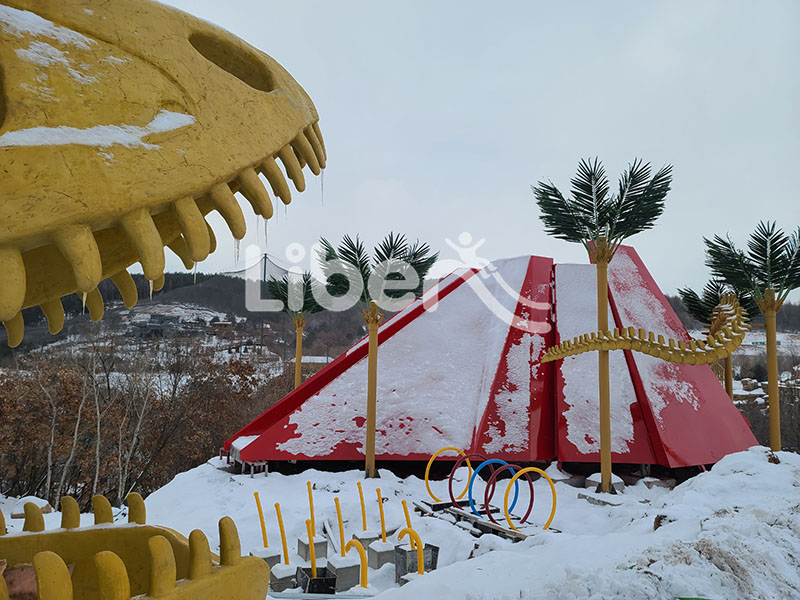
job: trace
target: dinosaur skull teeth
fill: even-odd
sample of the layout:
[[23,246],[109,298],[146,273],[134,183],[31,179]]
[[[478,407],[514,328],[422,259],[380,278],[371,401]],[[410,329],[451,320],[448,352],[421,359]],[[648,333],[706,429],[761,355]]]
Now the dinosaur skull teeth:
[[[273,156],[269,156],[254,166],[243,169],[227,183],[215,183],[206,193],[196,198],[188,196],[175,201],[165,210],[155,214],[146,208],[140,208],[123,215],[113,227],[95,232],[86,224],[66,226],[52,236],[52,245],[71,268],[78,295],[82,297],[92,321],[100,320],[104,312],[104,302],[97,285],[104,278],[101,246],[98,242],[104,232],[116,228],[122,231],[146,278],[153,282],[153,290],[158,291],[164,284],[165,246],[174,252],[188,270],[216,250],[216,236],[204,216],[212,210],[217,210],[223,218],[235,239],[242,239],[246,232],[245,216],[234,193],[241,193],[259,216],[269,220],[275,211],[267,188],[287,206],[292,200],[287,175],[299,193],[305,190],[305,180],[302,170],[306,165],[312,173],[319,174],[326,164],[326,153],[318,122],[314,123],[305,128]],[[23,254],[16,248],[0,248],[0,281],[5,282],[0,291],[0,318],[7,332],[9,346],[16,346],[23,340],[24,328],[21,310],[24,306],[37,304],[26,299],[26,269]],[[47,320],[49,332],[56,334],[64,327],[64,310],[60,297],[38,302]],[[110,276],[128,308],[134,307],[138,299],[136,284],[125,268]],[[263,174],[269,186],[264,185],[258,173]],[[284,167],[285,174],[278,165],[276,157]],[[175,232],[165,237],[164,230]]]

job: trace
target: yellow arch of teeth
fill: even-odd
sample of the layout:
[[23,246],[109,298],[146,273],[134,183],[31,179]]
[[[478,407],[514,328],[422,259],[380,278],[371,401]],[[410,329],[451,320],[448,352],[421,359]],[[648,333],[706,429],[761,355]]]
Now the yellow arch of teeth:
[[[236,193],[241,193],[256,214],[269,219],[275,210],[267,188],[286,205],[292,200],[287,178],[300,193],[305,189],[304,166],[316,175],[326,164],[326,153],[316,109],[305,91],[276,61],[223,29],[151,0],[78,0],[68,3],[27,0],[0,0],[0,52],[4,62],[0,85],[0,166],[3,170],[4,197],[0,209],[0,314],[10,345],[17,346],[25,336],[20,310],[40,305],[53,334],[64,325],[62,297],[76,292],[83,299],[92,319],[102,319],[104,303],[97,284],[111,277],[128,307],[135,305],[138,291],[126,269],[138,261],[156,291],[162,284],[166,246],[190,269],[216,249],[216,236],[204,218],[214,209],[221,214],[236,240],[245,236],[246,224]],[[27,49],[49,45],[67,62],[31,60]],[[25,27],[30,22],[45,23],[46,27]],[[128,138],[117,139],[118,131],[127,131]]]
[[598,350],[630,350],[646,354],[679,364],[708,364],[727,357],[742,344],[745,334],[750,328],[747,322],[747,315],[734,294],[725,294],[714,311],[714,316],[706,340],[677,341],[671,338],[666,340],[663,335],[633,327],[588,333],[563,342],[548,349],[541,359],[543,363]]

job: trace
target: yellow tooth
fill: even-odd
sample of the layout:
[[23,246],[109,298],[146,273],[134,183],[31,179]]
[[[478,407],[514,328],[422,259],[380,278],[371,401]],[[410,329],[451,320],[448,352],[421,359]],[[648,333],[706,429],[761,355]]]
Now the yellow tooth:
[[312,128],[322,148],[325,158],[327,158],[326,146],[320,129],[318,121],[312,124]]
[[291,194],[290,189],[283,174],[272,156],[261,163],[260,168],[271,185],[274,195],[280,198],[283,203],[287,206],[291,201]]
[[21,342],[24,336],[24,321],[21,312],[17,312],[13,317],[2,322],[7,332],[8,346],[13,348],[18,346]]
[[26,291],[26,273],[24,263],[20,251],[15,248],[0,248],[0,321],[12,320],[22,308]]
[[99,250],[94,235],[88,225],[75,225],[63,228],[55,234],[54,241],[61,252],[70,264],[72,268],[78,290],[84,292],[88,292],[95,288],[102,278],[102,264]]
[[320,171],[320,166],[313,148],[308,140],[302,132],[293,140],[292,145],[305,160],[314,175],[319,175]]
[[294,184],[298,192],[303,192],[305,189],[305,180],[298,159],[290,145],[285,146],[279,151],[278,156],[283,164],[287,174]]
[[111,280],[116,286],[122,297],[124,305],[128,308],[133,308],[136,304],[138,300],[138,291],[135,282],[126,269],[118,273],[111,276]]
[[187,270],[194,268],[194,261],[192,260],[188,246],[186,242],[182,236],[178,236],[177,238],[168,244],[168,246],[181,260]]
[[227,224],[232,234],[235,239],[242,239],[246,232],[246,225],[242,211],[234,195],[229,186],[225,183],[221,183],[213,185],[209,192],[209,196],[212,202]]
[[213,230],[211,226],[206,222],[206,226],[208,231],[209,237],[209,254],[215,252],[217,245],[217,241]]
[[197,262],[205,260],[209,254],[210,242],[208,231],[203,216],[196,203],[191,197],[184,197],[175,202],[175,208],[184,239],[185,239],[192,259]]
[[165,282],[165,277],[162,273],[161,277],[153,281],[153,290],[156,291],[160,291],[163,289]]
[[239,174],[237,180],[240,187],[240,191],[250,203],[256,213],[267,219],[271,218],[273,214],[273,207],[266,188],[253,168],[248,167]]
[[95,289],[87,293],[85,299],[85,305],[89,312],[91,320],[96,322],[102,319],[104,312],[104,303],[101,292],[96,287]]
[[154,280],[161,276],[164,270],[165,262],[162,239],[149,212],[146,208],[142,208],[123,216],[120,222],[122,228],[127,235],[131,244],[136,252],[146,278],[150,280]]
[[54,335],[60,332],[64,326],[65,315],[62,302],[60,298],[56,298],[40,305],[42,311],[47,319],[49,332]]
[[324,169],[326,166],[326,159],[324,151],[320,142],[312,126],[309,126],[304,129],[303,133],[312,147],[318,162],[320,168]]

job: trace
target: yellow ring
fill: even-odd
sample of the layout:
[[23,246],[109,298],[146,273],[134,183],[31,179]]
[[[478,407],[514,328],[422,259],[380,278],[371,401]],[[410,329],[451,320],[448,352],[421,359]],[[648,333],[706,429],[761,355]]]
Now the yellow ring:
[[552,497],[552,506],[549,518],[542,529],[546,530],[550,525],[555,515],[557,501],[555,487],[550,477],[543,471],[535,467],[528,467],[517,472],[511,479],[506,490],[504,497],[504,508],[505,516],[510,528],[515,531],[520,531],[513,525],[508,508],[509,497],[512,486],[519,477],[525,473],[530,472],[537,472],[547,479],[551,489]]
[[[467,455],[461,450],[455,447],[444,447],[433,454],[429,460],[425,472],[425,483],[428,493],[435,502],[443,502],[434,495],[429,485],[429,474],[431,466],[434,461],[441,453],[449,450],[457,452],[463,457]],[[469,482],[472,476],[471,464],[468,458],[466,461],[469,471],[469,476],[467,480],[467,484],[464,490],[460,495],[456,497],[456,500],[460,500],[468,492]]]

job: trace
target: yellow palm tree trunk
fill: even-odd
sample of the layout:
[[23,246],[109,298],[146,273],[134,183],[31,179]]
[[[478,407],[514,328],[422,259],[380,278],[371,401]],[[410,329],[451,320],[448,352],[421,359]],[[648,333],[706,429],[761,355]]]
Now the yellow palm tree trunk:
[[[601,491],[605,493],[611,493],[611,478],[612,470],[611,447],[609,360],[609,351],[601,349],[598,354],[599,394],[600,440],[601,478]],[[608,264],[612,257],[605,238],[600,238],[591,254],[597,269],[597,284],[598,330],[602,332],[608,331],[608,283],[607,278]]]
[[302,379],[302,342],[303,329],[305,324],[305,320],[302,313],[298,313],[293,319],[294,324],[296,328],[296,350],[295,359],[294,382],[294,386],[295,390],[301,383]]
[[383,318],[375,302],[371,302],[369,311],[364,311],[364,319],[368,326],[369,337],[368,342],[368,367],[367,400],[365,466],[365,472],[366,478],[373,478],[377,477],[375,465],[375,452],[376,418],[377,408],[376,404],[377,388],[378,329]]
[[777,341],[776,330],[776,315],[781,306],[782,302],[776,300],[774,289],[765,289],[762,300],[758,302],[759,307],[765,317],[766,333],[767,366],[768,386],[768,398],[770,429],[770,447],[773,452],[781,450],[780,409],[780,403],[778,383]]

